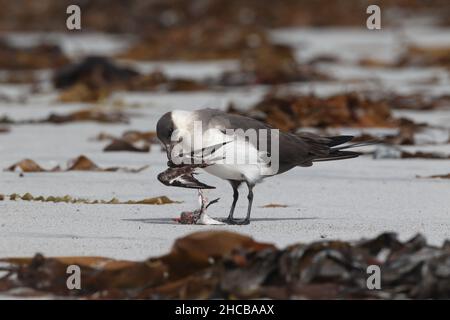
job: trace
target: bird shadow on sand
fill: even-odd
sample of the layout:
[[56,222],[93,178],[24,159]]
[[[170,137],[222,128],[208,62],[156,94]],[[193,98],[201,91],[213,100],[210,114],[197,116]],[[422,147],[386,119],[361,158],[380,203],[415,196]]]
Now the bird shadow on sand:
[[[182,225],[173,220],[173,218],[143,218],[141,219],[122,219],[122,221],[127,221],[144,223],[153,224],[159,224],[163,225],[165,224],[178,225]],[[257,222],[255,223],[259,222],[292,221],[313,220],[320,219],[317,217],[282,217],[278,218],[252,218],[250,223]],[[221,219],[223,218],[219,218],[217,219]]]

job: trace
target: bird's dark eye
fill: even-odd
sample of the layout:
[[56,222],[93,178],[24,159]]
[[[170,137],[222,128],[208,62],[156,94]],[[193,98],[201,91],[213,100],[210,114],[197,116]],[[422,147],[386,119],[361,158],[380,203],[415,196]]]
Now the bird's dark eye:
[[170,139],[172,135],[174,130],[172,126],[171,128],[169,128],[168,132],[168,136]]

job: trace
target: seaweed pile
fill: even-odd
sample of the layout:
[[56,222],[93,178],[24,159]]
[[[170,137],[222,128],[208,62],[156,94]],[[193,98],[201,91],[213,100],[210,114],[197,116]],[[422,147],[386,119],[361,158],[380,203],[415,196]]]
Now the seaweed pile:
[[65,55],[60,47],[56,45],[46,43],[42,43],[36,46],[26,47],[23,48],[14,46],[0,38],[0,69],[13,70],[29,70],[38,69],[55,68],[63,66],[69,63],[69,59]]
[[29,124],[42,124],[46,123],[57,124],[64,124],[74,122],[83,122],[114,123],[128,123],[128,117],[123,113],[119,111],[113,111],[106,110],[99,108],[94,107],[87,109],[82,109],[68,113],[60,114],[62,113],[51,113],[46,117],[42,119],[30,119],[14,120],[5,115],[5,116],[0,117],[0,124],[18,125]]
[[[197,0],[136,0],[129,2],[101,0],[80,2],[83,14],[83,28],[90,30],[119,33],[145,34],[161,32],[169,28],[184,27],[206,20],[218,21],[223,24],[248,25],[264,26],[270,28],[296,26],[346,26],[363,25],[367,17],[366,10],[368,3],[364,0],[337,0],[333,1],[325,0],[286,0],[272,1],[269,6],[264,1],[256,0],[211,0],[207,1]],[[4,9],[0,13],[0,29],[5,30],[38,31],[65,31],[65,13],[68,6],[75,3],[69,0],[41,0],[38,7],[33,1],[21,0],[16,1],[0,0],[0,6]],[[382,6],[385,24],[395,24],[395,17],[390,14],[399,11],[405,15],[411,16],[418,15],[436,15],[436,23],[449,24],[449,16],[448,0],[430,0],[426,1],[406,0],[375,0],[369,3]]]
[[160,90],[171,91],[192,91],[205,89],[205,86],[193,80],[187,79],[169,79],[163,73],[156,71],[149,74],[141,74],[132,68],[125,66],[120,66],[110,59],[105,57],[90,56],[79,62],[76,62],[57,70],[54,75],[53,82],[55,88],[62,89],[59,99],[64,102],[71,102],[75,101],[92,102],[100,100],[109,96],[112,92],[117,90],[142,91]]
[[[351,242],[341,241],[322,241],[305,244],[301,243],[292,245],[284,249],[278,249],[270,244],[257,242],[246,236],[225,231],[206,231],[191,234],[175,241],[171,251],[167,255],[138,262],[116,260],[98,257],[73,257],[47,258],[39,254],[31,258],[20,258],[0,259],[1,269],[4,273],[0,281],[0,293],[23,297],[67,297],[89,299],[127,298],[132,299],[219,299],[250,298],[295,299],[450,299],[450,247],[447,241],[440,247],[429,245],[420,234],[405,242],[399,241],[394,233],[385,233],[374,238]],[[81,269],[81,290],[71,290],[67,288],[67,268],[71,265],[78,265]],[[368,266],[380,266],[380,289],[370,289],[367,284],[370,274]]]
[[131,152],[149,152],[152,144],[156,144],[160,145],[160,143],[157,139],[154,131],[143,132],[132,130],[123,133],[121,137],[116,137],[108,135],[102,135],[100,134],[97,138],[97,140],[110,140],[110,143],[104,147],[103,152],[120,152],[124,151]]
[[11,201],[29,201],[45,203],[60,203],[83,204],[105,204],[112,205],[110,204],[145,205],[163,205],[168,204],[179,203],[181,202],[172,200],[166,196],[159,196],[150,198],[146,198],[141,200],[135,200],[121,201],[117,198],[113,198],[109,200],[94,200],[83,198],[79,198],[73,197],[69,195],[59,196],[34,196],[28,192],[22,195],[15,193],[8,195],[0,194],[0,201],[10,200]]
[[[444,127],[414,121],[409,118],[394,116],[394,111],[399,110],[446,110],[450,105],[450,100],[447,95],[437,96],[428,96],[420,94],[403,95],[386,92],[382,93],[366,92],[353,92],[341,93],[325,97],[320,97],[313,94],[306,95],[298,94],[281,94],[274,90],[248,109],[239,109],[232,104],[228,105],[228,112],[242,115],[257,119],[283,131],[292,132],[313,128],[317,130],[322,130],[324,134],[333,134],[332,130],[338,128],[356,128],[361,131],[360,135],[355,137],[354,141],[362,141],[375,140],[392,145],[433,145],[446,143],[450,137],[450,131]],[[437,155],[422,153],[411,154],[404,152],[400,158],[449,158]],[[395,132],[375,135],[365,132],[366,128],[383,128],[390,129]]]
[[287,131],[294,131],[302,127],[314,127],[321,128],[345,126],[350,127],[392,127],[396,125],[396,121],[393,117],[389,105],[383,102],[373,101],[357,93],[348,93],[344,94],[340,94],[325,98],[318,97],[314,95],[303,95],[297,96],[289,95],[285,96],[269,95],[248,110],[244,112],[236,110],[231,104],[228,111],[232,113],[238,113],[255,118],[267,123],[272,126]]
[[138,173],[148,168],[148,166],[145,166],[135,169],[123,167],[114,167],[102,168],[100,167],[87,157],[83,155],[77,157],[68,161],[67,169],[62,169],[59,165],[51,169],[45,169],[38,164],[34,160],[28,159],[24,159],[12,165],[5,169],[5,171],[25,173],[36,172],[55,172],[78,171],[85,171],[108,172],[117,172]]
[[439,66],[443,67],[450,68],[450,47],[431,47],[409,46],[405,51],[399,58],[397,64],[399,67],[412,66],[418,67],[422,66]]

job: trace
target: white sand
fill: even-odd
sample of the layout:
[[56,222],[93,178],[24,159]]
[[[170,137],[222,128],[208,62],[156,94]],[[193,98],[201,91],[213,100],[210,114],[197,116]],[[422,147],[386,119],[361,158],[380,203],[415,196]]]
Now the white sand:
[[[0,201],[0,256],[28,256],[40,252],[46,255],[98,255],[126,259],[141,259],[167,252],[176,238],[194,231],[225,229],[249,234],[258,240],[275,243],[281,247],[295,242],[328,239],[353,239],[373,236],[385,231],[396,231],[403,240],[421,231],[433,243],[438,244],[450,236],[450,180],[417,179],[416,175],[450,174],[449,161],[427,160],[376,160],[366,157],[346,161],[322,163],[310,168],[300,168],[270,179],[256,187],[252,223],[247,226],[213,226],[179,225],[172,221],[181,211],[195,209],[197,205],[197,191],[163,186],[156,179],[156,175],[165,169],[166,158],[156,145],[149,154],[133,153],[105,153],[101,151],[107,142],[93,142],[88,140],[101,132],[119,134],[128,129],[153,130],[157,119],[163,112],[176,108],[225,107],[230,100],[245,106],[258,101],[267,88],[255,87],[220,92],[161,94],[116,94],[113,99],[120,99],[129,104],[137,103],[142,107],[128,110],[136,115],[130,125],[101,125],[92,123],[60,125],[34,125],[12,126],[10,134],[0,134],[0,170],[24,158],[31,158],[48,169],[84,153],[100,166],[122,166],[137,167],[149,164],[150,168],[138,174],[77,172],[61,173],[31,173],[21,177],[16,173],[0,172],[0,193],[5,194],[29,192],[35,196],[69,196],[103,200],[108,200],[114,197],[124,201],[164,195],[184,203],[159,206],[145,205],[98,205],[62,204],[16,201]],[[67,112],[80,108],[81,104],[63,105],[51,102],[55,94],[33,96],[27,104],[0,104],[0,116],[6,114],[15,119],[40,118],[51,112]],[[214,218],[226,217],[231,203],[231,188],[227,183],[203,173],[199,179],[218,188],[208,193],[210,199],[221,196],[220,202],[211,206],[209,213]],[[389,89],[400,91],[415,87],[407,81],[430,77],[434,70],[411,71],[400,73],[379,71],[375,76],[389,84]],[[371,49],[381,33],[364,33],[364,37],[343,33],[346,42],[336,41],[334,47],[321,50],[315,33],[306,38],[313,51],[348,48],[349,54],[357,51],[355,47],[365,47],[369,38],[373,36]],[[318,83],[314,84],[292,84],[286,87],[293,90],[328,94],[352,88],[349,84],[335,83]],[[449,111],[431,113],[409,112],[401,113],[415,119],[449,127]],[[237,217],[244,217],[246,208],[246,191],[243,187],[237,210]],[[15,96],[28,88],[22,87],[0,86],[0,93]],[[383,54],[394,51],[395,41],[390,38],[378,45]],[[213,74],[217,70],[209,64],[206,68],[196,70],[196,77]],[[178,65],[170,69],[172,74],[185,75],[188,65]],[[343,78],[353,69],[349,65],[345,71],[337,67],[331,69]],[[287,208],[260,208],[269,203],[288,204]],[[449,144],[431,148],[449,152]],[[309,31],[294,34],[291,41],[295,41]],[[358,85],[373,88],[373,83],[363,83]],[[424,90],[434,92],[431,85]],[[327,43],[335,38],[327,37]]]

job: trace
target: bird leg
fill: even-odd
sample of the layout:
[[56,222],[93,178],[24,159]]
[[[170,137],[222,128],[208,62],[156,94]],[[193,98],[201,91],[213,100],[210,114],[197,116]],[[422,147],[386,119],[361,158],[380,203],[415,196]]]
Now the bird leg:
[[246,182],[248,187],[249,192],[247,197],[248,199],[248,205],[247,214],[245,219],[240,221],[237,221],[236,224],[241,225],[246,225],[250,223],[250,216],[252,207],[253,197],[253,189],[254,185],[249,183],[250,182]]
[[233,189],[233,201],[231,207],[228,218],[222,221],[228,224],[235,224],[238,222],[233,219],[233,217],[234,213],[236,204],[238,200],[239,196],[238,187],[240,186],[241,182],[242,181],[230,180],[229,181]]

